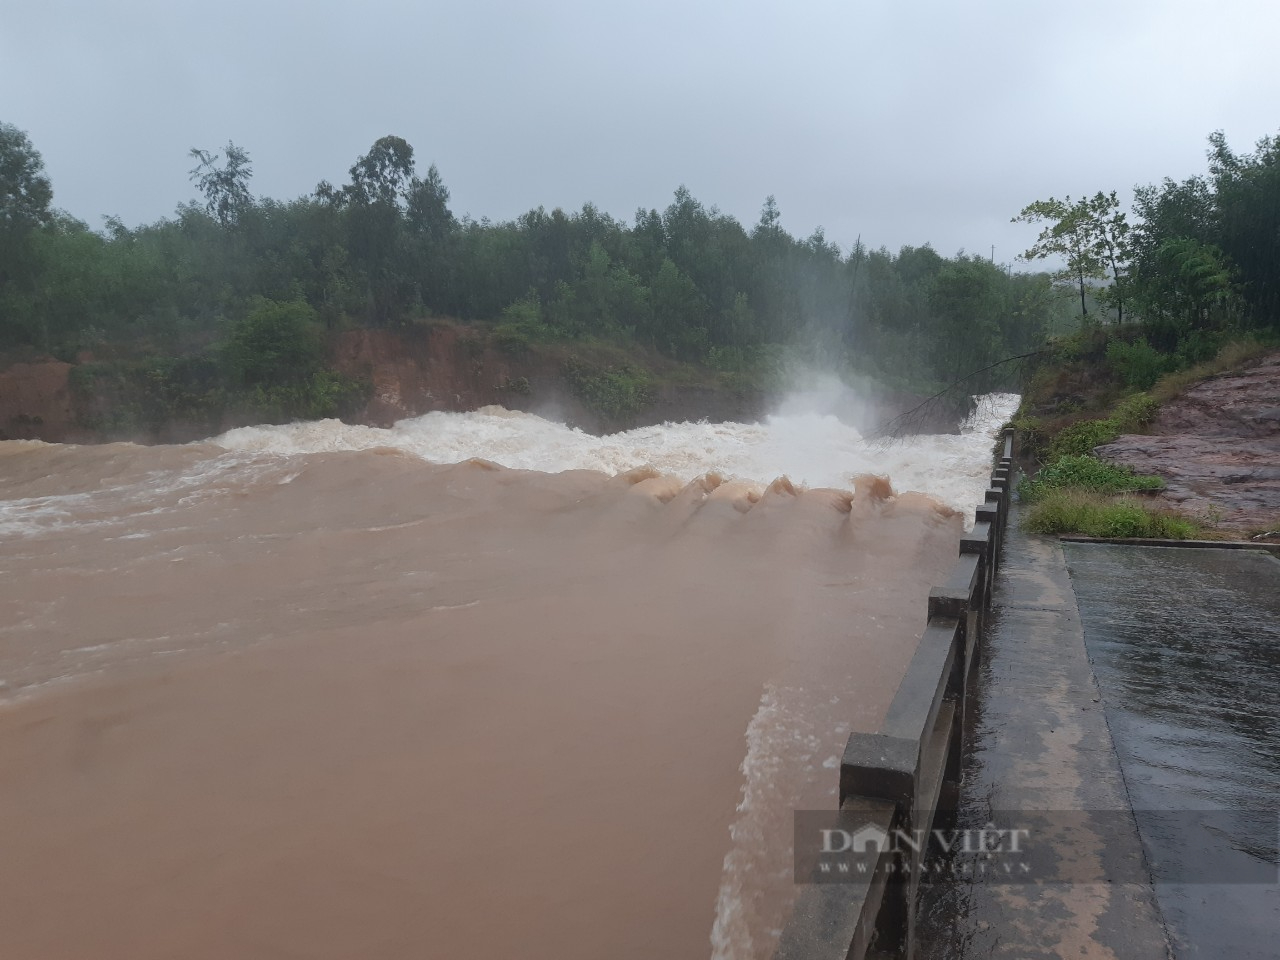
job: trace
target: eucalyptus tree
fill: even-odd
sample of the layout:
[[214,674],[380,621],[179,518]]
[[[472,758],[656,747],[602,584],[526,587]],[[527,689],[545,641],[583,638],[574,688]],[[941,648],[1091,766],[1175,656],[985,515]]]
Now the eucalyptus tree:
[[188,154],[199,162],[188,174],[206,199],[206,211],[224,226],[233,226],[254,202],[248,186],[253,174],[249,153],[229,140],[222,155],[194,147]]
[[431,164],[425,178],[412,177],[407,186],[405,217],[409,232],[416,277],[424,302],[437,311],[446,311],[453,299],[456,276],[456,256],[458,221],[448,206],[450,195],[436,165]]
[[1217,232],[1213,239],[1238,272],[1242,294],[1249,305],[1254,323],[1280,327],[1280,162],[1280,135],[1260,138],[1252,153],[1238,153],[1230,148],[1223,133],[1219,131],[1210,136],[1209,164],[1217,219]]
[[1088,319],[1088,310],[1086,298],[1088,280],[1103,280],[1106,275],[1106,262],[1098,244],[1098,229],[1088,197],[1075,201],[1069,195],[1060,200],[1054,197],[1027,205],[1011,222],[1046,223],[1035,244],[1018,257],[1025,261],[1061,258],[1065,265],[1054,274],[1059,279],[1078,286],[1082,318]]
[[414,150],[404,139],[396,136],[384,136],[375,142],[368,153],[358,158],[349,171],[350,182],[339,191],[322,182],[316,194],[345,209],[349,231],[349,247],[352,257],[363,269],[367,283],[372,319],[375,325],[386,326],[401,318],[411,296],[408,257],[404,234],[404,214],[414,176]]
[[[0,325],[8,335],[4,339],[19,338],[19,331],[27,327],[34,298],[37,294],[37,278],[40,268],[36,234],[53,221],[51,206],[53,193],[51,184],[44,172],[43,160],[26,133],[9,124],[0,122]],[[47,330],[40,334],[47,348]]]

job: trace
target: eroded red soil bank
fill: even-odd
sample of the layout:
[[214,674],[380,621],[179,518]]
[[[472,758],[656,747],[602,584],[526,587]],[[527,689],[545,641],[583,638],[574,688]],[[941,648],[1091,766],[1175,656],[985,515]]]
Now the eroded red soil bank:
[[[433,411],[462,412],[493,404],[534,413],[598,434],[671,421],[753,422],[765,414],[778,397],[726,385],[715,371],[678,366],[655,355],[635,358],[636,367],[654,364],[652,400],[636,413],[610,417],[580,400],[565,378],[565,361],[572,350],[509,352],[468,328],[444,323],[402,330],[364,329],[344,331],[333,342],[330,364],[340,373],[372,384],[370,400],[347,420],[376,427]],[[37,358],[0,370],[0,439],[38,439],[50,442],[96,443],[111,440],[170,443],[199,440],[237,426],[261,422],[252,412],[229,412],[215,422],[188,422],[175,415],[147,425],[122,429],[114,414],[131,401],[111,388],[76,386],[76,365],[48,358]],[[857,427],[866,432],[917,406],[923,398],[907,392],[880,390],[857,411]],[[932,407],[913,419],[913,432],[953,432],[964,411]],[[591,366],[607,369],[608,358],[589,359]],[[77,361],[90,363],[94,358],[85,353]]]

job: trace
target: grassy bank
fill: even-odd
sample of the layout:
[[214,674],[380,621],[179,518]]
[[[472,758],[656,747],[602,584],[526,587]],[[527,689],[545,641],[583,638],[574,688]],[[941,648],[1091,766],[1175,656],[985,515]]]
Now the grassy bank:
[[1038,533],[1055,534],[1073,533],[1102,538],[1142,538],[1189,539],[1203,537],[1206,531],[1196,522],[1170,511],[1156,510],[1130,496],[1118,496],[1095,492],[1085,488],[1071,487],[1049,490],[1034,506],[1024,523],[1025,528]]
[[1242,366],[1275,348],[1273,342],[1253,337],[1200,337],[1182,342],[1177,350],[1161,351],[1152,346],[1141,326],[1130,329],[1095,328],[1053,343],[1027,372],[1022,403],[1013,420],[1025,469],[1033,474],[1019,485],[1020,498],[1031,506],[1024,521],[1028,529],[1049,534],[1075,533],[1100,537],[1152,537],[1180,539],[1213,535],[1211,523],[1146,503],[1137,495],[1158,491],[1164,486],[1159,477],[1137,475],[1097,458],[1093,451],[1125,434],[1146,433],[1164,405],[1200,381]]

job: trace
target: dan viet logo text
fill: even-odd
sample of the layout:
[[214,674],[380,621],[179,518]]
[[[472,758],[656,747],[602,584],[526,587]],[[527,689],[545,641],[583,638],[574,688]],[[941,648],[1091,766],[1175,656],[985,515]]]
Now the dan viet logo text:
[[[856,883],[878,878],[915,881],[944,880],[966,877],[984,882],[1277,884],[1280,880],[1277,840],[1280,818],[1276,810],[1153,810],[989,811],[984,823],[937,820],[927,829],[849,808],[839,811],[796,811],[794,821],[795,879],[797,883]],[[1248,837],[1248,843],[1228,841],[1232,838]]]
[[1022,842],[1031,835],[1027,828],[997,828],[993,822],[982,828],[959,830],[906,831],[898,829],[887,831],[873,824],[864,826],[854,831],[838,828],[821,829],[821,854],[850,853],[923,852],[932,845],[943,853],[959,852],[969,854],[1019,853]]

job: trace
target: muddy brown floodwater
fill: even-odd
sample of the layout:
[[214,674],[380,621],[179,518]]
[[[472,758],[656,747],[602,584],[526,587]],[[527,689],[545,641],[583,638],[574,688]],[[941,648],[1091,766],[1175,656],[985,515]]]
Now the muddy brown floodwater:
[[220,447],[66,447],[20,442],[0,445],[0,494],[12,508],[0,555],[0,926],[3,956],[30,958],[422,957],[629,958],[768,955],[791,902],[791,809],[832,804],[836,759],[851,728],[877,725],[915,648],[929,587],[947,574],[962,525],[957,512],[917,493],[891,497],[884,481],[860,481],[858,492],[663,476],[654,471],[533,473],[475,460],[442,467],[397,449],[233,456]]

